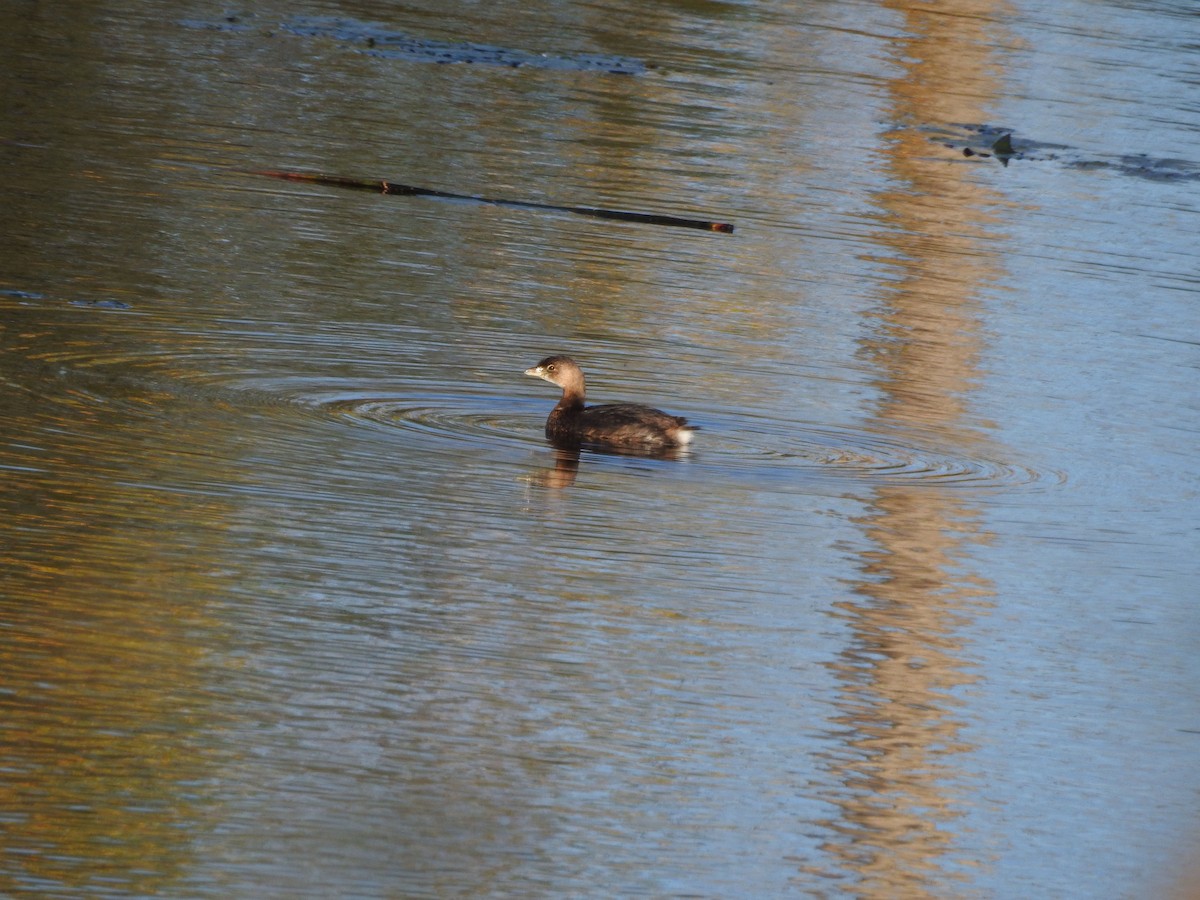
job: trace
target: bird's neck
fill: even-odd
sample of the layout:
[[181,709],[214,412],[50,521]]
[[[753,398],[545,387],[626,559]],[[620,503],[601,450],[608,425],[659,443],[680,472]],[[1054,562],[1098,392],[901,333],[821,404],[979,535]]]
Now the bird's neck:
[[555,408],[556,412],[570,413],[579,411],[583,409],[585,405],[585,396],[582,390],[564,389],[563,394]]

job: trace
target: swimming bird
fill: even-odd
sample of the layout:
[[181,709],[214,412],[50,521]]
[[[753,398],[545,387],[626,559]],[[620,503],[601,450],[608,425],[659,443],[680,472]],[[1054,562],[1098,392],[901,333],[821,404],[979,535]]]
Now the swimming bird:
[[691,443],[695,430],[685,419],[642,404],[622,403],[585,406],[585,377],[579,365],[569,356],[553,354],[523,372],[528,376],[541,378],[562,388],[562,396],[546,420],[545,435],[555,445],[571,447],[591,445],[600,449],[652,455],[682,448]]

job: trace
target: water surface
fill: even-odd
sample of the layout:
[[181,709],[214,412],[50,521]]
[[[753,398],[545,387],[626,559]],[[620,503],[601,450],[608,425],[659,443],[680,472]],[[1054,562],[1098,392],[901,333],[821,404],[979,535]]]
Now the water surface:
[[[258,4],[252,11],[100,5],[67,17],[19,4],[1,12],[0,378],[6,422],[0,442],[0,893],[19,897],[575,896],[1142,897],[1166,893],[1196,855],[1200,733],[1196,548],[1197,186],[1194,13],[1183,3],[967,3],[951,11],[910,2],[628,5]],[[695,449],[677,460],[555,454],[540,433],[554,392],[520,372],[553,351],[582,361],[593,399],[650,401],[701,426]],[[731,236],[436,198],[383,196],[249,175],[266,168],[392,180],[455,193],[734,222]]]

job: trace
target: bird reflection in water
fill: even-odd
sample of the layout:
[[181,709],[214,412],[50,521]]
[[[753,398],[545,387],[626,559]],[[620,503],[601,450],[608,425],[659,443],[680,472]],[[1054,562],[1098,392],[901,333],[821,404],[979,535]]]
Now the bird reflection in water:
[[628,450],[618,450],[602,445],[597,445],[550,441],[554,449],[553,466],[544,468],[532,475],[530,480],[539,486],[557,489],[571,487],[574,483],[580,469],[581,458],[585,453],[659,460],[683,460],[691,454],[687,447],[668,448],[655,452],[636,452]]

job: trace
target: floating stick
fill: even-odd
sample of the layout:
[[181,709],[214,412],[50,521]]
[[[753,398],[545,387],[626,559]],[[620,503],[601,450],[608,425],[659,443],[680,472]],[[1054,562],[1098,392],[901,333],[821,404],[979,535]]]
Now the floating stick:
[[370,191],[390,195],[431,197],[444,199],[469,201],[512,208],[544,210],[569,213],[599,218],[666,226],[690,228],[728,234],[735,230],[732,224],[667,215],[633,212],[581,206],[565,206],[533,202],[497,199],[425,188],[390,181],[282,171],[265,170],[250,172],[252,174],[292,181]]

